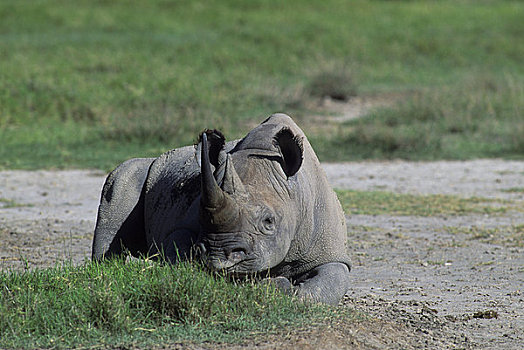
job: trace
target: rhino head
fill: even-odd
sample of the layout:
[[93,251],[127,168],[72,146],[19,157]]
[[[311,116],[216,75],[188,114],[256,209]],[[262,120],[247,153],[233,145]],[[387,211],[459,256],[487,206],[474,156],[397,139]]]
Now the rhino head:
[[244,138],[231,151],[224,150],[225,140],[221,133],[216,131],[206,131],[201,136],[201,191],[200,206],[201,240],[206,265],[213,270],[223,270],[234,275],[242,275],[270,270],[284,261],[292,243],[297,226],[297,217],[300,212],[294,189],[296,182],[295,175],[301,167],[303,155],[302,135],[295,135],[292,130],[284,126],[263,123]]

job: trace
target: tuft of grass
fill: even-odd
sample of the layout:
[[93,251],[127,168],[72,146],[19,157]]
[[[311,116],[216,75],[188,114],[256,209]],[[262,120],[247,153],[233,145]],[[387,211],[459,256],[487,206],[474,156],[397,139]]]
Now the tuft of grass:
[[33,205],[29,204],[25,204],[19,203],[11,199],[1,198],[0,196],[0,208],[7,208],[26,207],[30,207]]
[[524,187],[511,187],[513,188],[502,189],[503,192],[512,193],[524,193]]
[[476,226],[466,227],[453,227],[449,226],[444,228],[446,232],[454,234],[463,234],[470,235],[472,240],[479,240],[486,243],[496,244],[508,247],[524,247],[524,224],[519,225],[511,225],[501,226],[494,228],[489,228]]
[[465,199],[457,196],[436,194],[434,195],[421,195],[401,194],[379,191],[336,190],[337,195],[346,214],[350,215],[354,214],[375,215],[426,216],[445,215],[461,215],[482,213],[487,214],[493,214],[504,213],[509,210],[514,208],[512,202],[503,200],[496,199],[478,198],[474,197]]
[[311,80],[308,85],[307,90],[311,96],[319,98],[329,98],[340,101],[346,101],[357,95],[357,86],[354,78],[348,70],[344,68],[327,70],[326,70],[316,74]]
[[91,263],[78,267],[64,265],[48,269],[19,272],[15,271],[0,271],[0,348],[62,348],[85,347],[146,347],[154,344],[174,342],[238,342],[247,336],[253,337],[322,324],[329,321],[332,308],[322,305],[306,304],[280,293],[267,284],[262,285],[251,282],[228,281],[224,276],[208,274],[199,264],[183,263],[175,266],[141,260],[124,263],[121,259],[99,264]]

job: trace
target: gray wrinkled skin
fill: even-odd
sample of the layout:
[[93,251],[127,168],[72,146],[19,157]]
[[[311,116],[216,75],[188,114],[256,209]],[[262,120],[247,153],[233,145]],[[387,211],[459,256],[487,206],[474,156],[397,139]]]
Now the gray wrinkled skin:
[[218,131],[205,131],[197,147],[189,146],[169,151],[156,158],[132,159],[118,166],[108,177],[103,189],[93,243],[93,259],[98,260],[130,252],[134,256],[152,255],[162,252],[168,260],[175,262],[179,260],[199,256],[211,270],[222,270],[237,276],[254,274],[269,276],[268,281],[283,290],[305,299],[333,304],[338,303],[349,287],[350,262],[346,252],[346,233],[345,218],[337,198],[330,186],[316,156],[302,131],[286,114],[274,114],[240,140],[226,142]]

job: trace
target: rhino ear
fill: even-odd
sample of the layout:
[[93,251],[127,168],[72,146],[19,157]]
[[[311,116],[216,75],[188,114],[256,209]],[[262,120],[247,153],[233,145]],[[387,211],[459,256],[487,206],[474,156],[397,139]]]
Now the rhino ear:
[[288,128],[282,128],[274,137],[275,146],[279,148],[282,155],[282,161],[281,165],[286,175],[289,177],[293,176],[300,168],[302,164],[303,158],[303,145],[302,138],[293,134],[293,132]]
[[201,160],[200,158],[202,143],[202,136],[205,132],[208,142],[210,163],[216,168],[225,161],[225,154],[223,150],[225,143],[225,138],[223,134],[219,130],[213,129],[214,130],[205,129],[199,136],[196,155],[199,164],[201,164]]

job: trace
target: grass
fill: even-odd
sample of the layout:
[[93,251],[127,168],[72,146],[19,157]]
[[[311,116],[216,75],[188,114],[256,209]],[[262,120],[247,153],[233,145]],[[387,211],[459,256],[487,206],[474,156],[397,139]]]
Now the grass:
[[522,158],[524,154],[524,82],[508,76],[503,78],[487,77],[480,75],[454,86],[422,89],[407,94],[391,105],[373,110],[364,118],[348,121],[334,131],[331,138],[327,137],[318,142],[325,145],[319,150],[319,156],[326,160],[379,158],[386,159],[400,158],[415,160],[440,159],[462,159],[488,157]]
[[486,214],[498,214],[507,212],[509,210],[519,210],[520,206],[510,201],[496,199],[478,198],[474,197],[470,198],[462,198],[457,196],[437,194],[433,195],[422,195],[402,194],[380,191],[336,190],[337,195],[342,205],[344,212],[349,215],[357,215],[361,214],[368,215],[428,216],[447,215]]
[[502,189],[502,192],[511,193],[524,193],[524,187],[511,187],[513,188]]
[[19,203],[14,200],[0,197],[0,208],[7,208],[26,207],[30,207],[33,205],[31,204],[23,204]]
[[472,240],[479,240],[486,243],[496,244],[508,247],[524,247],[524,223],[519,225],[511,225],[501,226],[494,228],[489,228],[476,226],[466,227],[446,227],[445,229],[448,233],[457,234],[465,234],[470,235]]
[[351,73],[343,68],[341,69],[335,69],[322,71],[312,78],[307,89],[310,95],[317,98],[328,98],[341,101],[347,101],[352,97],[357,96],[357,86]]
[[[66,1],[62,0],[0,1],[0,169],[20,169],[88,167],[108,170],[130,157],[155,156],[171,148],[192,143],[203,128],[221,128],[229,138],[238,138],[274,111],[288,111],[306,131],[321,160],[348,160],[368,158],[463,159],[482,157],[524,158],[524,130],[524,42],[524,3],[517,1],[351,1],[333,0],[288,2],[235,0],[175,2],[162,0],[140,1]],[[139,347],[173,342],[238,341],[243,338],[326,322],[335,311],[326,307],[305,305],[257,285],[233,283],[193,265],[165,266],[141,261],[123,265],[118,262],[20,272],[0,271],[0,348]],[[377,192],[337,191],[346,212],[354,214],[437,215],[504,212],[508,204],[477,199],[461,199],[451,196],[414,196]],[[327,135],[312,122],[310,104],[326,97],[345,101],[356,95],[389,98],[395,103],[372,111],[361,119],[331,126],[335,132]],[[521,227],[509,229],[521,243]],[[491,233],[480,229],[473,235],[486,235]],[[2,207],[18,204],[3,200]]]
[[143,260],[126,263],[115,261],[101,264],[91,263],[78,267],[64,265],[49,269],[20,272],[0,271],[0,348],[60,348],[141,347],[179,342],[239,342],[247,337],[253,338],[329,323],[337,312],[328,306],[304,304],[280,293],[271,287],[250,282],[232,282],[219,275],[210,275],[197,264],[166,265]]
[[[189,4],[162,0],[134,1],[43,0],[38,2],[2,1],[0,7],[0,168],[48,168],[93,167],[108,170],[127,158],[157,155],[165,150],[192,143],[203,128],[221,128],[230,139],[240,137],[274,110],[290,112],[304,128],[322,160],[341,160],[401,157],[411,159],[498,157],[522,158],[524,64],[523,24],[524,3],[517,1],[418,1],[400,2],[355,0],[350,3],[340,0],[287,2],[267,1],[193,1]],[[334,126],[338,131],[331,136],[318,131],[309,119],[311,102],[327,96],[343,100],[354,96],[401,96],[399,104],[373,112],[362,120]]]

